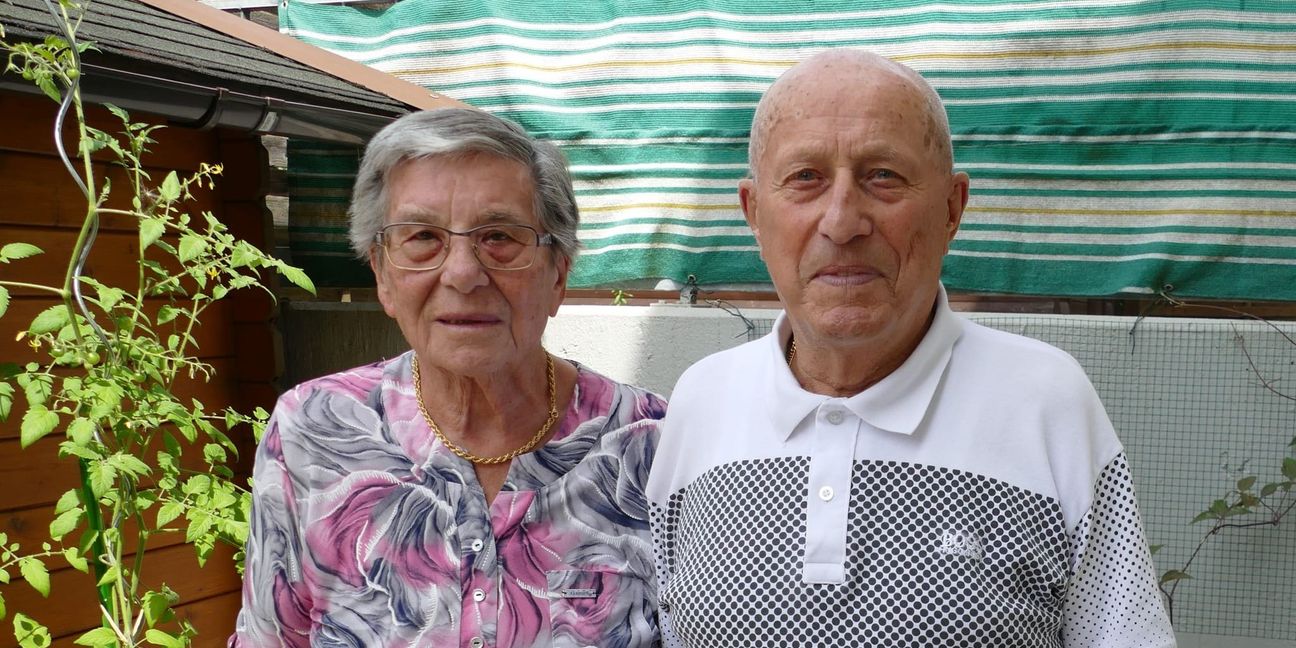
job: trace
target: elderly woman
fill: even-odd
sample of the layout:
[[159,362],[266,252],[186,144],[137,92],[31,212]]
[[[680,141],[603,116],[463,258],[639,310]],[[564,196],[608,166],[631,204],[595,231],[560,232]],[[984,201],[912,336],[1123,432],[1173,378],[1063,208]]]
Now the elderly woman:
[[567,274],[576,250],[577,212],[565,163],[556,147],[530,139],[518,126],[476,110],[447,109],[404,116],[373,137],[356,180],[350,216],[352,244],[376,275],[379,299],[413,350],[396,358],[309,381],[281,397],[258,451],[241,614],[230,646],[482,647],[643,646],[656,645],[655,592],[644,485],[665,403],[656,397],[549,354],[540,344],[544,328],[564,297]]

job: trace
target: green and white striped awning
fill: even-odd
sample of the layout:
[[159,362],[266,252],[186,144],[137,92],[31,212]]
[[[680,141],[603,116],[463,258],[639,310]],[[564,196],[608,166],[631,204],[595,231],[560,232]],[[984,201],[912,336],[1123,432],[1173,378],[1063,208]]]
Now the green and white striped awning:
[[[818,50],[844,46],[870,49],[919,69],[940,92],[950,111],[958,167],[972,175],[973,198],[945,266],[945,282],[952,290],[1066,296],[1151,294],[1169,283],[1180,296],[1296,300],[1296,3],[1289,0],[1149,0],[926,1],[612,0],[404,0],[384,10],[289,2],[279,13],[284,32],[518,122],[534,134],[560,143],[571,161],[581,213],[584,250],[572,273],[572,286],[616,285],[645,279],[697,277],[706,284],[768,281],[737,203],[735,184],[746,172],[746,140],[752,111],[762,91],[786,68]],[[299,143],[293,147],[292,233],[294,254],[324,282],[352,282],[335,257],[345,253],[343,211],[355,154]]]

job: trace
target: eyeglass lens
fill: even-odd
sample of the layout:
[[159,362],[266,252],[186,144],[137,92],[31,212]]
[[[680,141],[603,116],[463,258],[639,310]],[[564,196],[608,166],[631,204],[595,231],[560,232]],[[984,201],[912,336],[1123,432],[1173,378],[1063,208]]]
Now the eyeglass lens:
[[537,244],[537,233],[529,227],[521,225],[503,224],[481,226],[461,233],[430,225],[409,223],[389,225],[383,229],[386,250],[396,265],[410,269],[435,268],[442,264],[448,253],[451,238],[456,234],[470,238],[477,259],[486,267],[496,269],[514,269],[526,267],[531,263]]

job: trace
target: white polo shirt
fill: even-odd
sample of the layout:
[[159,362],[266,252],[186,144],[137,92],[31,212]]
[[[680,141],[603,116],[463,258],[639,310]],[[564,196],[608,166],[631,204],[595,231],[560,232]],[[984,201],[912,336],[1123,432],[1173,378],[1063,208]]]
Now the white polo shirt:
[[813,646],[1160,647],[1175,645],[1151,564],[1123,451],[1094,389],[1074,358],[1042,342],[982,327],[953,315],[942,287],[931,328],[909,359],[891,375],[853,397],[833,398],[807,392],[796,381],[783,358],[790,324],[781,316],[770,336],[705,358],[684,373],[673,392],[647,487],[660,582],[659,595],[665,645],[696,648]]

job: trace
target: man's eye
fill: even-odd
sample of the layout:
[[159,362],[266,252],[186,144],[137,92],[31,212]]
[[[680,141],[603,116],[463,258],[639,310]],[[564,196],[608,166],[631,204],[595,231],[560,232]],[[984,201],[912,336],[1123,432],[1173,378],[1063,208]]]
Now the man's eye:
[[793,182],[808,182],[813,181],[818,177],[817,173],[810,169],[803,169],[795,172],[790,176],[789,180]]

